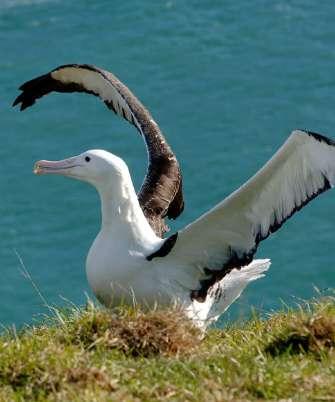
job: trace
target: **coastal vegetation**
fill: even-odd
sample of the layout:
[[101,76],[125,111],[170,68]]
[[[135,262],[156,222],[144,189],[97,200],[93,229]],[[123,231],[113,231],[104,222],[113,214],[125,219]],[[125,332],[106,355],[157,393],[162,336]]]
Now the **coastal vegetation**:
[[307,303],[295,309],[287,309],[266,317],[253,316],[250,320],[233,324],[221,329],[211,327],[205,335],[190,324],[178,309],[142,311],[137,308],[122,307],[111,312],[90,303],[84,308],[73,307],[65,311],[54,310],[54,317],[47,319],[40,325],[27,327],[20,330],[8,329],[0,336],[0,401],[182,401],[255,401],[275,400],[296,401],[335,401],[335,298],[329,297],[324,299]]

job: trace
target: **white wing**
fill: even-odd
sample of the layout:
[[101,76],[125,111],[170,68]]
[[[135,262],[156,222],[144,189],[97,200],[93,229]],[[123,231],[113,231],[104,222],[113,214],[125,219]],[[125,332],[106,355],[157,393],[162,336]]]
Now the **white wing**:
[[[197,281],[198,286],[191,293],[191,298],[198,301],[204,301],[210,288],[216,283],[220,281],[235,268],[240,268],[249,264],[252,260],[259,243],[281,227],[285,221],[315,197],[333,186],[335,182],[335,142],[321,135],[309,132],[299,131],[294,131],[285,143],[260,171],[236,191],[207,213],[180,231],[172,246],[167,258],[182,262],[182,267],[188,272],[178,274],[185,286],[188,278],[191,286]],[[159,252],[155,252],[155,256],[159,256]]]

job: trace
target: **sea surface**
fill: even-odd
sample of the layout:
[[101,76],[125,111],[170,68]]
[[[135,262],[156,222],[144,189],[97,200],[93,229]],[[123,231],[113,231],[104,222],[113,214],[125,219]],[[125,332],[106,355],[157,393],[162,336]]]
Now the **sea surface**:
[[[90,63],[112,71],[143,101],[159,124],[180,161],[183,170],[186,207],[184,214],[171,226],[173,230],[181,228],[217,203],[242,184],[266,162],[295,128],[306,128],[335,138],[335,1],[291,0],[219,1],[139,0],[117,1],[103,0],[0,0],[0,11],[0,323],[7,326],[36,322],[48,311],[44,305],[84,304],[91,295],[85,275],[85,257],[99,229],[100,213],[99,199],[94,189],[86,184],[61,177],[37,177],[32,174],[33,162],[39,159],[62,159],[93,148],[106,149],[122,157],[128,164],[137,188],[141,185],[146,169],[146,151],[142,140],[133,127],[115,116],[96,98],[81,94],[53,94],[22,114],[11,107],[20,84],[59,65],[69,63]],[[272,265],[266,277],[251,284],[222,320],[249,314],[252,308],[263,314],[282,308],[283,304],[293,305],[321,293],[326,294],[335,288],[335,191],[330,191],[311,203],[291,219],[276,233],[260,245],[257,256],[272,258]]]

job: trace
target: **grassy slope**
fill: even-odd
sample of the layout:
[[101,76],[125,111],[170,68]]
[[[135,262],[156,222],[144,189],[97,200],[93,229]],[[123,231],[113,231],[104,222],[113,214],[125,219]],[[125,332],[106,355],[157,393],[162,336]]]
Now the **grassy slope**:
[[158,311],[146,313],[125,309],[111,313],[90,306],[87,310],[75,311],[58,318],[57,322],[36,328],[30,328],[20,333],[9,333],[0,337],[0,400],[119,401],[162,400],[185,401],[238,401],[278,399],[297,401],[335,401],[335,300],[328,299],[308,305],[303,309],[275,314],[267,320],[255,318],[248,322],[223,330],[211,329],[202,341],[198,332],[185,322],[177,311]]

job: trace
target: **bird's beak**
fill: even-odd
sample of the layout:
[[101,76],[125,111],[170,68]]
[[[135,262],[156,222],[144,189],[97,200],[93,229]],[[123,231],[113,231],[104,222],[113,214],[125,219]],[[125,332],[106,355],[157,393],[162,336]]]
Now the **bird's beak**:
[[35,163],[34,168],[34,173],[39,175],[44,174],[48,174],[71,175],[73,172],[73,168],[79,166],[78,161],[76,157],[70,158],[58,161],[52,161],[42,160]]

